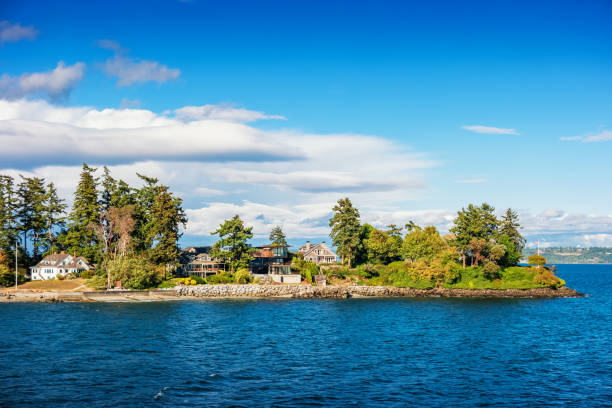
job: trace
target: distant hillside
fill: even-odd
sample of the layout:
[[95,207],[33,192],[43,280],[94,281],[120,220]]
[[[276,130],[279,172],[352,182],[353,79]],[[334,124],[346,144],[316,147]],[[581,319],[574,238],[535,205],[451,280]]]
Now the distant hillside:
[[[544,256],[549,264],[600,264],[607,263],[612,264],[612,248],[601,247],[583,248],[561,247],[549,247],[551,248],[540,249],[540,254]],[[536,253],[536,249],[528,248],[523,251],[524,259],[533,254]]]

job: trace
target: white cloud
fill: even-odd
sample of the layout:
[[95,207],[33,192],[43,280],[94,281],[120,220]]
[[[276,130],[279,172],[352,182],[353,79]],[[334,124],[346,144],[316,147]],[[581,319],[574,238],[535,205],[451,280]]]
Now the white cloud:
[[263,112],[249,110],[242,108],[237,108],[228,104],[224,104],[214,105],[209,104],[200,106],[188,106],[174,110],[174,114],[176,118],[183,121],[204,120],[210,119],[219,120],[224,120],[240,122],[252,122],[257,120],[270,119],[276,119],[285,120],[285,117],[278,115],[268,115]]
[[12,42],[18,42],[22,40],[27,40],[31,41],[35,39],[35,38],[39,32],[32,25],[28,26],[22,26],[18,23],[11,24],[9,21],[0,21],[0,44]]
[[604,130],[596,134],[590,134],[582,136],[563,137],[559,138],[564,141],[580,141],[584,143],[603,142],[612,140],[612,131]]
[[468,179],[458,180],[454,181],[457,183],[464,184],[474,184],[483,183],[487,182],[487,179],[483,178],[476,178],[474,179]]
[[121,47],[119,43],[111,40],[100,40],[96,43],[102,48],[114,51],[114,56],[106,61],[102,67],[105,73],[109,76],[118,78],[117,86],[127,86],[136,83],[152,82],[163,83],[168,81],[177,79],[181,73],[180,69],[170,68],[156,61],[144,60],[128,57],[128,50]]
[[478,125],[471,125],[469,126],[462,126],[461,128],[465,130],[472,131],[477,133],[486,134],[506,134],[516,135],[520,134],[514,129],[510,128],[502,128],[486,126]]
[[74,88],[78,82],[82,80],[84,74],[85,64],[80,62],[71,65],[67,65],[61,60],[54,70],[46,72],[30,73],[26,73],[19,76],[11,76],[7,74],[3,74],[0,78],[0,98],[7,99],[16,99],[31,95],[45,95],[52,99],[62,99],[67,97]]
[[585,244],[585,246],[590,247],[612,247],[612,233],[601,233],[597,234],[585,234],[583,237]]

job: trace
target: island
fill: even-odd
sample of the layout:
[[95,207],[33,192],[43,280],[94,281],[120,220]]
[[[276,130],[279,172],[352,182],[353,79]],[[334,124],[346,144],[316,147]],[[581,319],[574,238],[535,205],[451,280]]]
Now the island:
[[[391,224],[383,227],[361,222],[360,213],[348,197],[340,199],[331,209],[329,223],[331,245],[306,243],[293,252],[280,225],[274,226],[269,233],[270,244],[252,247],[253,229],[237,215],[220,223],[212,235],[219,237],[213,246],[179,248],[179,242],[187,222],[181,199],[154,178],[138,174],[143,186],[136,188],[113,178],[105,166],[101,180],[93,175],[97,170],[84,163],[80,181],[76,188],[72,210],[66,215],[66,205],[58,196],[52,183],[46,184],[42,178],[23,177],[19,184],[12,177],[0,175],[0,284],[0,301],[87,301],[174,300],[178,298],[239,297],[345,298],[354,297],[516,297],[521,298],[578,297],[583,295],[569,288],[543,256],[537,252],[528,257],[528,266],[519,266],[526,243],[517,212],[509,208],[499,216],[489,204],[470,205],[458,211],[452,227],[443,236],[434,225],[419,226],[409,219],[402,225]],[[15,268],[8,262],[14,258]]]

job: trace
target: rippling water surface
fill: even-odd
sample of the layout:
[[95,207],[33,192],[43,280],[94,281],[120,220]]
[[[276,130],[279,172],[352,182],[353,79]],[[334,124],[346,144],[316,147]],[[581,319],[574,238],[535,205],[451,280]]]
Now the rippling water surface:
[[583,299],[510,300],[436,299],[262,300],[221,300],[126,304],[0,304],[0,406],[174,407],[179,406],[472,406],[477,405],[532,406],[537,405],[610,406],[612,399],[612,306],[611,295],[612,265],[560,265],[559,274],[570,286],[591,296]]

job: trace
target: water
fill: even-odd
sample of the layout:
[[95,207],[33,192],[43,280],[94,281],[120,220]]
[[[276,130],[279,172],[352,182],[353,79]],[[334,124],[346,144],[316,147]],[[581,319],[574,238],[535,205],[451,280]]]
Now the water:
[[612,265],[560,265],[559,274],[573,288],[589,294],[589,298],[532,300],[410,299],[290,300],[221,300],[135,304],[0,304],[0,406],[119,407],[233,406],[467,406],[484,405],[507,406],[612,406],[612,300]]

